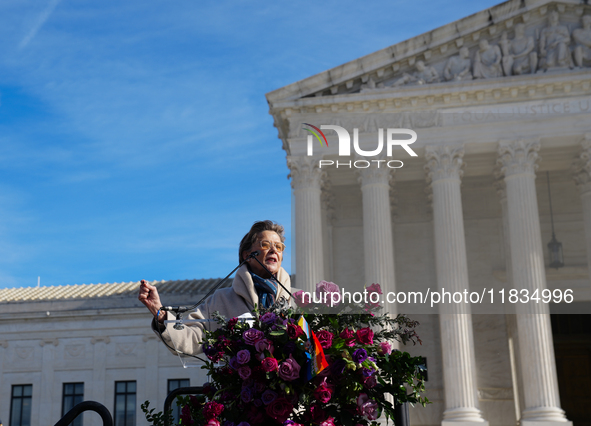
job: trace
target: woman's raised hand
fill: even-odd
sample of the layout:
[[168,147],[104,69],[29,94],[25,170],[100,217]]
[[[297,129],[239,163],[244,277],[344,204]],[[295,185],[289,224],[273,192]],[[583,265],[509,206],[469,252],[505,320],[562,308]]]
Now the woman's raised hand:
[[[155,317],[158,313],[158,312],[162,306],[156,286],[151,285],[146,280],[141,280],[138,298],[140,302],[146,306]],[[166,313],[161,311],[158,319],[161,323],[165,319]]]

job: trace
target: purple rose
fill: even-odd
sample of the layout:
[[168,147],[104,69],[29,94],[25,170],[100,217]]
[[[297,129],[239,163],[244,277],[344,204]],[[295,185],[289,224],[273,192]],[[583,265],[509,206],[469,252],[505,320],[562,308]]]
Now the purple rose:
[[251,426],[248,422],[244,421],[240,422],[237,426]]
[[230,359],[229,363],[230,367],[236,370],[238,369],[240,365],[239,364],[236,356],[234,356]]
[[277,399],[277,393],[273,391],[268,389],[261,395],[261,397],[263,404],[267,405],[275,400],[276,397]]
[[260,317],[261,322],[268,325],[273,324],[277,318],[275,314],[271,312],[267,312]]
[[251,357],[250,352],[246,349],[242,350],[240,350],[237,354],[236,359],[237,357],[237,362],[240,364],[245,364],[249,362]]
[[251,328],[246,330],[243,333],[243,338],[246,344],[253,345],[264,337],[264,335],[262,331],[255,329]]
[[339,285],[331,282],[322,281],[316,284],[316,293],[317,297],[323,300],[327,306],[339,306],[341,297]]
[[240,377],[242,380],[246,380],[250,377],[251,373],[251,371],[250,367],[246,366],[242,366],[238,369],[238,373]]
[[290,353],[289,358],[282,362],[279,366],[278,374],[280,378],[287,381],[291,381],[295,380],[299,378],[300,372],[301,367],[293,357]]
[[353,360],[357,363],[361,363],[366,360],[368,356],[366,350],[362,348],[358,349],[353,353]]
[[246,403],[250,402],[253,398],[253,393],[251,388],[250,388],[247,387],[242,389],[240,397],[243,402]]
[[253,402],[256,407],[261,407],[263,404],[261,400],[257,398]]
[[364,392],[358,396],[357,403],[360,414],[364,416],[370,420],[376,420],[380,415],[378,403],[373,400],[369,399],[369,397]]
[[266,386],[264,383],[260,382],[256,382],[254,385],[255,392],[259,393],[259,394],[263,392],[266,388]]
[[270,352],[272,354],[274,351],[274,346],[272,342],[268,339],[261,339],[255,343],[255,349],[260,353],[264,352],[266,350]]

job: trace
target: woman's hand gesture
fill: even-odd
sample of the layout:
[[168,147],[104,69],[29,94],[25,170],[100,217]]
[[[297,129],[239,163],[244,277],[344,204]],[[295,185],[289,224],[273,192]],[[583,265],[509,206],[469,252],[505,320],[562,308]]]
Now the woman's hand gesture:
[[[146,280],[141,280],[138,298],[140,302],[146,306],[154,316],[157,316],[159,311],[162,306],[158,292],[156,286],[151,285]],[[159,322],[163,322],[166,317],[166,313],[161,310],[158,319]]]

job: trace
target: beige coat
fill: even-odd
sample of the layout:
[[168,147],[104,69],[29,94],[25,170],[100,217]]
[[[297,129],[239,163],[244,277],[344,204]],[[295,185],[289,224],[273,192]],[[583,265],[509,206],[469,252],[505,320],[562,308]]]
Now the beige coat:
[[[207,299],[193,312],[184,318],[193,319],[202,319],[211,318],[212,313],[217,311],[227,319],[240,316],[245,313],[250,313],[259,301],[252,278],[245,264],[236,273],[231,287],[219,289]],[[183,330],[174,330],[170,324],[162,332],[162,338],[169,346],[174,347],[181,352],[187,354],[195,354],[202,353],[201,340],[204,328],[212,331],[219,327],[216,322],[201,322],[185,326]],[[281,267],[278,274],[278,280],[291,292],[291,284],[289,274]],[[277,298],[283,297],[289,302],[291,296],[279,285]],[[174,314],[167,312],[167,320],[175,320]],[[160,337],[153,320],[152,327],[156,334]],[[174,339],[174,346],[170,338]]]

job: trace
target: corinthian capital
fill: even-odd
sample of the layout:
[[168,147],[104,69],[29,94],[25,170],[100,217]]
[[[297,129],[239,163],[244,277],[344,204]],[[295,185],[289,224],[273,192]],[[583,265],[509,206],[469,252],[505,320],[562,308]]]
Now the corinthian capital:
[[384,153],[381,154],[374,159],[379,161],[372,162],[368,161],[366,157],[360,156],[356,156],[356,160],[362,160],[366,161],[368,167],[362,168],[359,167],[355,169],[358,176],[358,181],[361,185],[361,187],[374,184],[383,184],[387,186],[389,185],[392,178],[392,173],[390,168],[386,164],[388,159]]
[[540,144],[538,140],[519,140],[517,141],[499,141],[498,156],[497,163],[501,168],[501,172],[505,177],[516,174],[529,173],[534,175],[537,168],[536,162],[540,159],[538,152],[540,148]]
[[301,156],[287,156],[287,165],[290,170],[289,179],[291,176],[291,185],[294,190],[310,188],[320,190],[322,181],[326,176],[326,172],[320,169],[318,165],[319,158],[315,157]]
[[452,178],[461,179],[463,175],[463,169],[462,171],[464,153],[463,146],[426,146],[426,158],[427,162],[424,169],[427,174],[427,183],[429,184],[438,180]]
[[582,150],[573,163],[571,168],[575,182],[581,193],[585,193],[591,190],[591,134],[587,134],[586,139],[582,144]]
[[494,180],[493,182],[493,186],[496,191],[498,196],[501,201],[507,198],[506,189],[506,183],[504,179],[504,175],[501,169],[501,166],[497,164],[493,171]]

